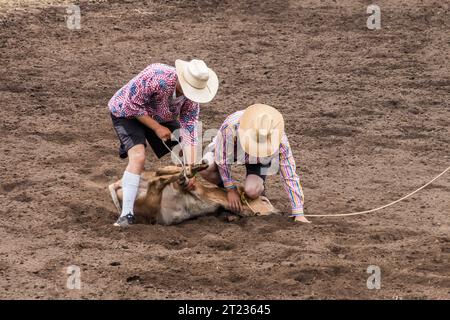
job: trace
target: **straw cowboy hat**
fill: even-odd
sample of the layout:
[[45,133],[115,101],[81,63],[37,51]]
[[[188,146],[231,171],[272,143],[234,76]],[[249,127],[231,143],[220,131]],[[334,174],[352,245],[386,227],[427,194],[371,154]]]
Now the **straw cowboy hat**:
[[258,157],[267,157],[273,155],[279,148],[281,140],[284,134],[284,119],[280,112],[274,108],[270,106],[262,104],[255,104],[248,107],[244,112],[240,119],[238,132],[238,136],[242,149],[251,156]]
[[184,94],[188,99],[198,103],[206,103],[211,101],[217,93],[219,83],[217,75],[213,70],[209,69],[203,60],[198,60],[194,59],[189,62],[177,59],[175,63],[176,70],[179,81]]

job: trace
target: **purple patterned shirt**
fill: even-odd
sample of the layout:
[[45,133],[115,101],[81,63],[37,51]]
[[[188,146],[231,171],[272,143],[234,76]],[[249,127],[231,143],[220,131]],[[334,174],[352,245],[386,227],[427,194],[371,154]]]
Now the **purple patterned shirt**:
[[304,196],[301,184],[298,176],[296,172],[296,165],[290,145],[286,135],[284,133],[277,153],[267,158],[253,158],[243,151],[238,140],[237,135],[240,119],[244,111],[237,111],[227,117],[211,145],[214,149],[214,159],[217,166],[225,188],[235,188],[235,181],[232,177],[231,170],[231,164],[256,163],[271,163],[276,167],[271,169],[279,172],[284,187],[291,201],[292,212],[291,216],[299,216],[303,215],[304,201]]
[[115,94],[109,101],[108,106],[111,113],[115,116],[121,118],[132,118],[144,115],[148,115],[159,123],[176,120],[180,122],[182,140],[189,145],[196,145],[198,141],[197,125],[200,111],[199,104],[192,101],[184,97],[174,99],[174,93],[176,88],[177,76],[175,68],[164,64],[151,64],[119,90]]

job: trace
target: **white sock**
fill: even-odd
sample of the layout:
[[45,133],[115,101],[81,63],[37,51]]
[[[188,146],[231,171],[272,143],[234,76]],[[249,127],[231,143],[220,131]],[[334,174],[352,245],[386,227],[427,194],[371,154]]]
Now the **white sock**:
[[121,217],[126,215],[130,213],[134,214],[133,208],[136,197],[138,192],[140,177],[141,176],[125,171],[122,180],[123,200]]

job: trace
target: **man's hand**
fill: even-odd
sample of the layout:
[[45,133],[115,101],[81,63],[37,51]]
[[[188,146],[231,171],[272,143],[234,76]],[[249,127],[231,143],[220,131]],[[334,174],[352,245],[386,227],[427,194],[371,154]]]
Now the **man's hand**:
[[170,130],[166,127],[163,126],[151,117],[147,115],[144,115],[136,117],[136,119],[149,128],[153,130],[160,139],[164,141],[169,139],[171,138],[171,134]]
[[309,223],[307,224],[312,223],[304,216],[295,216],[295,217],[294,221],[304,223]]
[[228,202],[230,209],[236,213],[238,213],[242,211],[242,206],[240,196],[237,190],[237,189],[232,188],[234,189],[227,189],[227,196]]
[[186,190],[191,191],[195,189],[196,176],[195,178],[195,176],[191,178],[188,183],[186,187]]
[[161,140],[165,141],[170,139],[171,137],[171,132],[167,127],[160,125],[154,130],[156,134]]

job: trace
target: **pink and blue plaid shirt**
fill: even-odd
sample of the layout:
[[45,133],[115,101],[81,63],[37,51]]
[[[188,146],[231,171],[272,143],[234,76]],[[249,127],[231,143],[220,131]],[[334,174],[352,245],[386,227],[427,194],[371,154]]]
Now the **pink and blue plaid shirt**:
[[[240,144],[237,139],[237,134],[239,126],[239,121],[244,111],[237,111],[226,118],[213,142],[214,148],[214,160],[218,167],[223,183],[226,188],[233,188],[236,181],[232,178],[231,171],[231,164],[236,163],[274,163],[274,160],[278,160],[279,168],[279,172],[285,189],[291,201],[292,212],[292,216],[299,216],[303,215],[303,209],[304,197],[303,192],[298,175],[296,173],[296,164],[286,135],[284,133],[278,150],[274,155],[268,158],[253,158],[243,152],[239,152]],[[239,154],[243,154],[242,159],[237,159]]]
[[199,104],[192,101],[184,97],[180,100],[173,97],[176,88],[177,76],[175,68],[164,64],[151,64],[119,90],[115,94],[110,100],[108,104],[109,110],[115,117],[124,118],[132,118],[144,115],[148,115],[159,123],[167,122],[175,120],[179,121],[181,129],[180,132],[182,140],[189,145],[196,145],[198,141],[197,125],[199,117]]

